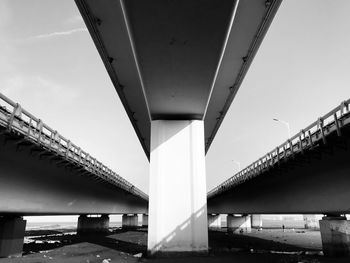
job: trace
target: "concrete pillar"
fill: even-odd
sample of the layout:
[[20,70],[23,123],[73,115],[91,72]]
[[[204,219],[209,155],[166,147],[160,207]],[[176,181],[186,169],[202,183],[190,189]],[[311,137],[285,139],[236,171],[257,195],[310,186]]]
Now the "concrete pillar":
[[227,231],[230,233],[250,233],[251,231],[251,219],[249,215],[235,216],[237,215],[227,215]]
[[142,226],[144,227],[148,227],[148,215],[147,214],[143,214],[142,217]]
[[26,224],[26,220],[24,220],[20,217],[13,217],[5,216],[0,218],[0,257],[21,256],[23,247],[24,237]]
[[255,214],[251,215],[251,227],[254,228],[258,229],[262,228],[262,216],[258,214]]
[[303,215],[304,224],[304,228],[306,229],[319,230],[320,228],[319,223],[316,217],[316,215]]
[[181,252],[198,253],[207,253],[208,249],[208,232],[206,194],[205,158],[204,141],[204,126],[203,121],[197,120],[187,120],[183,121],[173,120],[160,120],[151,122],[151,147],[150,170],[149,212],[148,245],[148,250],[149,254],[169,254]]
[[109,216],[107,215],[102,215],[99,217],[90,217],[86,215],[80,215],[78,219],[78,223],[77,232],[78,235],[93,234],[105,234],[109,232]]
[[134,229],[138,227],[138,215],[136,214],[123,214],[122,219],[122,228],[125,229]]
[[325,216],[319,221],[321,234],[322,244],[323,248],[323,252],[325,256],[345,256],[350,255],[350,221],[345,219],[347,218],[343,216],[336,216]]
[[208,214],[208,225],[209,229],[215,230],[216,229],[220,229],[221,227],[221,215],[219,214]]

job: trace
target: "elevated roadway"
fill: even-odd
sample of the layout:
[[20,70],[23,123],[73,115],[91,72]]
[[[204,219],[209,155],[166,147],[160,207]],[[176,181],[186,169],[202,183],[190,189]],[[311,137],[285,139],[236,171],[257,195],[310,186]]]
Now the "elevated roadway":
[[165,0],[140,1],[136,0],[120,1],[104,0],[75,0],[99,53],[145,152],[148,157],[150,153],[151,120],[204,120],[205,130],[205,148],[207,152],[228,109],[238,90],[280,4],[281,0],[181,0],[177,1]]
[[317,120],[288,140],[212,190],[208,194],[208,212],[216,214],[226,213],[259,214],[337,214],[350,214],[350,193],[349,189],[350,181],[350,157],[349,153],[350,141],[350,116],[349,107],[350,99]]
[[22,215],[99,214],[148,213],[148,196],[107,167],[24,109],[0,93],[0,197],[0,215]]
[[205,161],[205,156],[228,110],[279,7],[281,0],[154,0],[149,1],[127,0],[75,0],[107,71],[133,126],[145,153],[150,160],[150,185],[148,249],[150,253],[203,252],[208,251]]

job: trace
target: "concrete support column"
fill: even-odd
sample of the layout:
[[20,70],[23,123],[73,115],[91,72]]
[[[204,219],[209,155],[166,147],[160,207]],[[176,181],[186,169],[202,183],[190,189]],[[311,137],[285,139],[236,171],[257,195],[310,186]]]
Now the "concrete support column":
[[220,229],[221,227],[221,215],[219,214],[208,214],[208,225],[209,229],[215,230],[216,229]]
[[227,215],[227,231],[230,233],[247,233],[251,232],[251,219],[249,215],[235,216],[237,215]]
[[316,215],[303,215],[304,224],[304,228],[306,229],[319,230],[320,228],[318,220],[316,219]]
[[350,255],[350,221],[346,220],[346,216],[338,216],[334,215],[330,216],[329,215],[324,217],[319,221],[322,241],[323,251],[324,255],[329,256],[341,256]]
[[134,229],[138,227],[138,215],[136,214],[123,214],[122,219],[122,228],[127,229]]
[[258,214],[255,214],[251,215],[251,227],[254,228],[258,229],[262,228],[262,216]]
[[151,147],[150,170],[149,212],[148,245],[149,254],[174,253],[182,252],[199,253],[206,253],[208,250],[208,231],[206,197],[206,186],[204,136],[204,126],[203,121],[196,120],[174,121],[157,120],[151,122]]
[[93,234],[103,234],[108,233],[109,227],[109,216],[107,215],[102,215],[99,217],[93,217],[85,215],[80,215],[78,219],[78,223],[77,232],[78,235]]
[[142,226],[144,227],[148,227],[148,215],[147,214],[143,214],[142,217]]
[[26,225],[26,220],[24,220],[20,217],[15,217],[5,216],[0,218],[0,257],[21,256],[23,247],[25,229]]

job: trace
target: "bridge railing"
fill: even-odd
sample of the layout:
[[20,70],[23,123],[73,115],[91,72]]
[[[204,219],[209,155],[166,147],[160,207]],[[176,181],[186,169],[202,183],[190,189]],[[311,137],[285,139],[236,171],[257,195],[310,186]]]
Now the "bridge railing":
[[322,140],[323,144],[326,144],[328,134],[336,130],[338,136],[341,136],[341,127],[344,125],[345,121],[349,119],[350,115],[349,107],[350,99],[343,102],[338,106],[323,116],[319,118],[314,122],[286,141],[251,164],[216,187],[208,192],[207,199],[212,198],[215,196],[260,174],[264,171],[278,164],[285,159],[299,152],[303,152],[308,149],[314,147],[315,144]]
[[26,110],[22,108],[20,104],[16,103],[1,93],[0,94],[0,125],[5,126],[8,131],[17,132],[25,136],[25,138],[49,151],[53,152],[67,160],[81,167],[81,169],[94,174],[102,179],[127,191],[148,201],[148,196],[116,173],[93,157],[88,153],[54,130]]

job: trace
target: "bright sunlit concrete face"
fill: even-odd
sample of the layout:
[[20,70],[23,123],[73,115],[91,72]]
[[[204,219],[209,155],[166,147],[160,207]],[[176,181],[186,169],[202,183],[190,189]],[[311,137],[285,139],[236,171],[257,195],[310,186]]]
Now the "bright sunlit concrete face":
[[199,252],[205,252],[208,248],[206,193],[205,158],[204,145],[204,128],[203,121],[194,120],[178,121],[169,121],[160,120],[151,122],[151,147],[150,170],[149,209],[148,249],[151,254],[158,252],[176,252],[180,251]]

